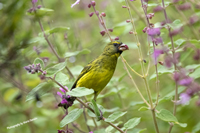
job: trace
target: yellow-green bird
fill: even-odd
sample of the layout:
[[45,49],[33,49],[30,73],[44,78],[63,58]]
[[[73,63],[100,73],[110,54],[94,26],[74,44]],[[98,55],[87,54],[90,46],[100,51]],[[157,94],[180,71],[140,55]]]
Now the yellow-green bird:
[[127,45],[126,45],[121,42],[117,41],[113,41],[109,43],[105,46],[105,47],[102,54],[100,55],[95,59],[89,63],[83,69],[77,79],[73,85],[71,89],[78,87],[84,87],[95,90],[94,91],[94,99],[96,102],[96,99],[98,95],[108,83],[112,77],[114,73],[116,66],[118,58],[121,54],[124,51],[129,49]]

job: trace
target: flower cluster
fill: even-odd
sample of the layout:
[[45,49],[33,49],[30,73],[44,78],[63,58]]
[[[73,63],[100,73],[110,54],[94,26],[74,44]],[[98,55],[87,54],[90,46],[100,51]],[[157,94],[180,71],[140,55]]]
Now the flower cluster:
[[[40,69],[41,71],[41,66],[39,62],[38,64],[34,65],[34,64],[26,66],[23,68],[29,73],[34,74],[39,72]],[[47,74],[45,70],[43,73],[45,76]]]
[[[66,91],[62,88],[58,88],[65,94],[60,93],[62,92],[57,92],[57,96],[58,94],[60,96],[62,100],[58,106],[64,107],[66,109],[73,105],[73,103],[75,99],[75,97],[71,97],[70,95],[66,95]],[[67,90],[69,89],[65,86],[65,87]]]

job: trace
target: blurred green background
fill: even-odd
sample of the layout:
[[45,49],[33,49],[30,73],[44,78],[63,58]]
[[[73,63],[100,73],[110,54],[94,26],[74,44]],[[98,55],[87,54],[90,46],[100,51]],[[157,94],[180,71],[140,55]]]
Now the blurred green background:
[[[35,58],[39,58],[44,59],[46,68],[59,62],[49,47],[42,34],[39,24],[33,16],[27,14],[27,11],[32,7],[31,0],[17,0],[13,1],[1,0],[0,5],[0,67],[0,133],[55,133],[60,128],[59,124],[65,114],[62,109],[56,107],[60,100],[56,93],[59,87],[55,85],[49,86],[45,88],[46,95],[40,98],[41,102],[34,100],[26,102],[26,96],[28,92],[39,84],[46,81],[38,74],[29,74],[22,68],[33,63]],[[41,18],[45,31],[55,27],[69,27],[70,29],[52,34],[49,39],[60,57],[63,58],[70,52],[81,51],[85,49],[89,50],[84,54],[80,54],[68,58],[67,65],[76,78],[85,65],[100,54],[103,48],[109,40],[106,36],[102,37],[99,32],[103,30],[96,16],[89,17],[89,13],[93,12],[92,8],[88,8],[89,0],[81,0],[79,4],[71,8],[71,4],[76,0],[42,0],[36,4],[54,10],[51,15],[47,15]],[[144,104],[136,91],[124,69],[120,58],[119,59],[115,73],[111,81],[98,97],[97,103],[102,105],[106,110],[104,116],[107,117],[116,110],[127,111],[125,117],[118,119],[116,123],[120,121],[124,123],[128,120],[134,117],[141,117],[141,121],[137,128],[142,129],[146,128],[145,133],[155,133],[152,117],[150,111],[138,111]],[[179,3],[174,3],[164,0],[168,5],[166,9],[169,18],[171,22],[177,22],[174,25],[183,27],[183,31],[179,34],[173,37],[175,45],[181,54],[180,62],[183,67],[194,64],[199,64],[199,60],[192,60],[196,50],[200,48],[199,34],[200,26],[200,10],[198,1],[188,1],[191,5],[191,9],[183,11],[175,8],[187,1],[179,1]],[[126,3],[122,0],[98,0],[96,3],[96,8],[100,13],[105,11],[106,15],[105,20],[107,27],[113,29],[111,36],[114,38],[118,36],[122,42],[128,45],[130,49],[122,54],[127,61],[137,72],[141,73],[136,43],[134,36],[129,34],[132,29],[131,23],[125,23],[129,16],[127,10],[121,7]],[[178,105],[176,118],[181,122],[189,125],[185,128],[175,125],[172,132],[174,133],[191,132],[200,119],[199,113],[200,109],[195,103],[199,97],[193,97],[188,105]],[[173,112],[173,107],[172,97],[174,94],[175,85],[171,74],[174,70],[169,70],[158,64],[159,70],[162,71],[160,75],[160,98],[166,98],[157,105],[157,111],[163,108]],[[134,2],[130,2],[131,11],[134,18],[137,32],[141,45],[144,58],[147,61],[146,68],[149,62],[148,53],[147,35],[141,31],[146,27],[146,22],[140,1],[139,0]],[[161,22],[165,20],[163,12],[156,12],[151,22],[158,26]],[[88,132],[87,128],[83,115],[74,122],[82,131]],[[161,28],[161,35],[165,45],[170,47],[170,39],[166,28]],[[66,79],[63,79],[62,83],[70,88],[74,80],[72,80],[65,69],[61,72]],[[139,88],[147,99],[146,93],[142,79],[131,73]],[[170,127],[168,123],[157,119],[159,128],[161,133],[166,133]],[[162,2],[160,1],[153,1],[149,1],[148,13],[152,13],[154,8]],[[155,77],[149,81],[153,97],[156,97],[155,82]],[[38,119],[14,128],[8,129],[6,128],[34,118]],[[100,132],[107,132],[104,130],[108,125],[98,121]],[[200,72],[199,67],[194,72],[196,81],[199,82]],[[94,126],[91,118],[88,116],[88,124],[93,130]],[[189,23],[192,16],[197,16],[197,21],[193,24]],[[150,69],[149,76],[153,75],[155,71],[153,63]],[[69,128],[76,133],[80,132],[69,123]],[[68,109],[71,110],[81,105],[77,104]],[[180,87],[180,92],[184,91],[185,87]],[[159,57],[159,61],[163,61],[163,57]],[[132,132],[137,132],[135,128]],[[115,130],[110,131],[115,133]]]

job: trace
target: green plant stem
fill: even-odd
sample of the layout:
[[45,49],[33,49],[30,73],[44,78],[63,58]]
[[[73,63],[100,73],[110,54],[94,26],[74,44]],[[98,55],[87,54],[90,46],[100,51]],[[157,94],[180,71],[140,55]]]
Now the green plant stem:
[[[173,115],[175,116],[176,115],[176,111],[177,105],[176,104],[178,100],[178,85],[176,81],[175,83],[175,91],[174,104]],[[168,23],[168,19],[167,14],[165,8],[164,0],[162,0],[163,10],[165,18],[166,23]],[[172,54],[174,60],[175,58],[175,50],[172,36],[170,36],[170,38],[172,46]],[[173,129],[173,124],[170,124],[170,127],[168,133],[171,133],[172,127]],[[177,67],[175,62],[174,64],[173,62],[175,71],[177,71]],[[169,35],[171,33],[171,29],[168,25],[168,29]]]
[[[48,37],[45,32],[42,24],[39,17],[38,19],[37,17],[38,22],[43,33],[43,35],[49,46],[54,54],[57,58],[59,62],[62,62],[62,59],[61,59],[56,51],[53,46],[51,42],[49,41]],[[66,68],[71,78],[74,78],[73,74],[71,72],[67,66],[64,68]]]
[[[147,106],[150,107],[150,105],[145,99],[140,91],[137,86],[130,73],[126,66],[126,65],[123,59],[122,60],[122,61],[124,65],[125,69],[127,72],[129,76],[129,78],[130,78],[138,93],[144,102],[144,104],[145,102]],[[123,58],[122,55],[121,57]]]
[[[129,14],[131,21],[131,22],[134,32],[135,39],[137,43],[138,49],[138,51],[140,59],[139,59],[142,71],[143,79],[147,93],[149,100],[150,106],[152,113],[154,124],[156,132],[159,133],[159,131],[155,115],[155,108],[153,107],[153,103],[152,99],[149,85],[147,81],[147,75],[149,74],[145,73],[145,69],[143,61],[143,57],[141,48],[140,44],[141,45],[138,38],[137,33],[134,22],[130,9],[129,4],[127,0],[125,0],[126,4]],[[141,0],[142,6],[143,8],[143,3]],[[146,17],[146,12],[144,9],[145,15]],[[149,26],[149,22],[147,18],[148,24]]]

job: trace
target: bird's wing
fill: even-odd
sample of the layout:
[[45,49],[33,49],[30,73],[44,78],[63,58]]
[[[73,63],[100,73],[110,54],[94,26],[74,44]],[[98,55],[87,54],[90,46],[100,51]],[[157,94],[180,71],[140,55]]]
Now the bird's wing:
[[91,63],[87,63],[89,64],[85,66],[84,69],[83,69],[78,77],[72,87],[71,90],[74,88],[76,88],[76,85],[80,78],[90,71],[92,68],[92,64],[94,61],[89,62]]

